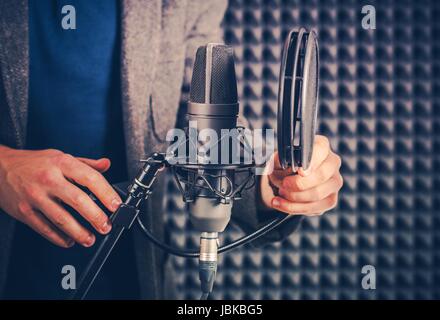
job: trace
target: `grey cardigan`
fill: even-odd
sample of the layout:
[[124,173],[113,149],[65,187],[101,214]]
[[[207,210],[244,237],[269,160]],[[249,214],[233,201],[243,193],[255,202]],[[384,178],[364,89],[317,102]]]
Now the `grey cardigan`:
[[[167,130],[176,125],[182,82],[192,68],[185,68],[185,62],[189,66],[198,46],[211,42],[220,42],[222,34],[220,26],[227,4],[227,0],[122,0],[121,63],[123,119],[129,176],[133,176],[139,168],[139,159],[153,151],[164,151],[166,146],[161,137],[165,137]],[[14,148],[25,148],[28,101],[29,57],[28,0],[0,0],[0,143]],[[163,266],[166,255],[142,237],[137,231],[133,229],[133,235],[142,299],[156,299],[170,296],[164,290],[167,279]],[[259,200],[254,196],[259,193],[255,190],[250,190],[234,205],[233,218],[246,230],[253,230],[276,213],[257,209]],[[0,210],[0,296],[1,298],[8,273],[8,266],[14,230],[15,220]],[[146,209],[148,214],[145,223],[160,237],[164,236],[163,209],[157,199],[161,199],[161,181]],[[291,219],[290,223],[271,235],[265,240],[279,240],[294,230],[300,219]]]

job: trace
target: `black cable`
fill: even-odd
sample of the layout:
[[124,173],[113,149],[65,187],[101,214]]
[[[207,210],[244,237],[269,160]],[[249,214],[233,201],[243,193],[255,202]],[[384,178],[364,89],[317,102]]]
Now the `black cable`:
[[222,253],[230,251],[242,245],[245,245],[260,238],[264,236],[294,216],[291,215],[287,215],[281,218],[277,218],[273,220],[264,226],[252,233],[248,235],[242,237],[230,243],[219,248],[218,253]]
[[139,216],[137,218],[138,227],[139,226],[141,230],[148,239],[154,244],[163,250],[171,254],[182,257],[189,258],[198,258],[199,256],[199,251],[184,250],[167,245],[169,244],[164,243],[156,238],[145,226],[142,222]]
[[[285,222],[293,216],[287,215],[281,218],[277,218],[273,220],[264,226],[252,233],[242,237],[234,241],[229,244],[223,246],[218,249],[218,254],[230,251],[242,245],[244,245],[256,240],[262,237],[276,228]],[[142,222],[139,215],[137,218],[137,222],[141,230],[147,238],[157,246],[163,250],[171,254],[182,257],[189,258],[198,258],[200,254],[198,251],[194,251],[181,249],[170,246],[157,239],[145,226]]]
[[[259,229],[252,233],[242,237],[218,249],[218,254],[230,251],[238,247],[249,243],[257,239],[262,237],[282,224],[293,216],[287,215],[284,217],[275,219]],[[136,220],[141,230],[148,239],[154,244],[163,250],[171,254],[182,257],[191,258],[196,258],[200,257],[200,253],[197,251],[185,250],[173,247],[157,239],[145,226],[142,222],[139,215],[138,215]],[[208,300],[209,294],[212,290],[212,287],[215,280],[216,266],[214,269],[211,264],[199,261],[199,274],[202,286],[202,292],[200,300]]]

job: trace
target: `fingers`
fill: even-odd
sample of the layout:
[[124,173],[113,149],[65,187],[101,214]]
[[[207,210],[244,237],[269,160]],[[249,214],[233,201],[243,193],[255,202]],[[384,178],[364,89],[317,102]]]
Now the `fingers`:
[[78,157],[75,158],[88,165],[94,169],[102,173],[106,172],[109,168],[110,168],[111,164],[110,160],[106,158],[96,159],[98,160],[93,159]]
[[273,159],[273,168],[272,173],[268,175],[270,180],[271,184],[278,188],[282,187],[282,180],[287,176],[292,174],[292,170],[290,167],[285,170],[283,170],[279,161],[278,152],[276,152],[272,155]]
[[[303,168],[299,168],[298,172],[299,176],[305,177],[309,175],[321,166],[321,165],[328,157],[331,152],[330,144],[328,138],[324,136],[320,135],[315,135],[314,146],[312,157],[309,168],[305,171]],[[287,176],[292,175],[292,169],[290,168],[283,170],[279,161],[278,152],[274,153],[274,171],[269,177],[271,183],[278,188],[281,188],[283,179]]]
[[25,219],[19,219],[26,224],[36,232],[54,244],[61,247],[68,248],[73,246],[75,242],[69,237],[64,233],[58,229],[42,214],[38,211],[33,209],[29,206],[25,206],[26,208],[21,207],[20,210],[22,215],[25,215]]
[[283,169],[279,160],[279,152],[277,151],[276,150],[272,156],[273,158],[274,170],[278,170],[282,171]]
[[290,214],[294,215],[298,214],[310,216],[322,215],[326,211],[334,208],[337,204],[337,193],[332,193],[332,194],[323,199],[319,201],[307,203],[298,203],[287,200],[280,197],[274,197],[272,201],[272,207],[277,210]]
[[111,222],[107,216],[89,196],[80,189],[74,185],[65,180],[62,187],[58,188],[54,191],[54,196],[74,209],[86,219],[96,230],[102,234],[107,234],[111,229]]
[[95,236],[83,226],[65,210],[62,206],[51,199],[47,197],[41,199],[36,205],[40,211],[42,211],[46,218],[51,221],[51,223],[66,234],[72,239],[76,242],[86,247],[89,247],[93,245],[95,241]]
[[[300,168],[295,176],[288,170],[282,170],[276,153],[273,173],[265,180],[268,185],[278,187],[278,196],[274,196],[275,191],[269,193],[268,188],[262,188],[262,198],[265,204],[277,210],[290,214],[315,215],[319,215],[326,211],[335,207],[337,203],[338,193],[342,186],[343,180],[339,172],[341,165],[341,161],[340,157],[331,151],[329,140],[325,136],[316,135],[314,143],[314,149],[310,165],[307,170]],[[267,181],[271,181],[269,185]]]
[[305,191],[300,191],[296,192],[289,189],[283,188],[279,189],[279,195],[287,200],[294,202],[301,203],[314,202],[319,201],[327,197],[333,193],[340,190],[343,184],[343,179],[341,175],[337,172],[333,177],[323,183]]
[[119,196],[103,176],[97,171],[91,168],[91,167],[69,155],[65,155],[60,163],[60,166],[63,173],[66,177],[72,179],[77,183],[88,188],[105,206],[108,209],[113,212],[116,211],[119,206],[122,202]]
[[304,191],[315,187],[325,182],[331,178],[339,169],[341,165],[341,160],[339,156],[332,152],[331,152],[323,163],[318,168],[313,170],[308,176],[297,175],[293,176],[288,176],[283,179],[282,186],[283,188],[288,189],[292,191]]
[[289,174],[282,172],[284,171],[278,172],[273,171],[275,172],[269,176],[269,179],[272,185],[278,188],[278,189],[282,187],[282,184],[285,177],[289,175]]

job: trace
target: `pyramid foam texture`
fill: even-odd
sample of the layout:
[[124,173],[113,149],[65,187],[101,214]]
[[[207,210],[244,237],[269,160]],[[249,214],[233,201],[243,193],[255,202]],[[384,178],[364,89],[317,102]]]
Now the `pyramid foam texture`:
[[[273,244],[259,251],[243,248],[221,257],[216,285],[212,298],[217,299],[440,299],[440,17],[440,1],[346,1],[332,1],[230,0],[223,24],[225,42],[234,46],[241,110],[254,128],[276,128],[277,91],[281,50],[284,37],[291,28],[302,26],[315,29],[318,34],[320,50],[320,77],[319,132],[329,137],[333,148],[343,159],[342,172],[345,182],[337,208],[319,218],[306,218],[300,229],[281,244]],[[171,242],[177,246],[195,247],[198,243],[198,234],[192,231],[179,193],[170,178],[166,203]],[[170,262],[176,271],[179,298],[199,298],[197,260],[172,258]],[[373,4],[376,9],[376,30],[364,30],[361,25],[363,4]],[[376,290],[364,290],[361,285],[362,275],[361,270],[364,265],[373,265],[376,269]],[[229,226],[221,241],[227,242],[242,235],[240,230]]]

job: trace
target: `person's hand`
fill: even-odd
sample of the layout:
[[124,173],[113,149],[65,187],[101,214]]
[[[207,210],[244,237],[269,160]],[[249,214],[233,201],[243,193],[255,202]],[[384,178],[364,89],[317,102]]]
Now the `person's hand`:
[[305,171],[300,168],[297,175],[292,175],[292,169],[283,170],[279,162],[277,153],[274,154],[273,164],[273,172],[269,175],[262,176],[261,183],[262,200],[266,206],[289,214],[298,214],[310,216],[320,215],[336,206],[338,199],[338,193],[343,184],[343,179],[339,171],[341,164],[341,158],[331,150],[329,141],[325,136],[317,135],[314,142],[312,158],[309,168]]
[[53,243],[62,247],[71,247],[75,242],[87,247],[92,246],[96,240],[93,233],[83,226],[69,213],[63,207],[61,203],[64,203],[76,210],[83,217],[101,234],[107,234],[111,229],[111,223],[108,217],[88,195],[71,182],[86,187],[113,213],[121,203],[120,197],[102,175],[110,166],[110,162],[107,158],[96,160],[81,158],[77,158],[57,150],[46,150],[38,151],[14,150],[0,145],[0,208],[14,218],[24,223]]

